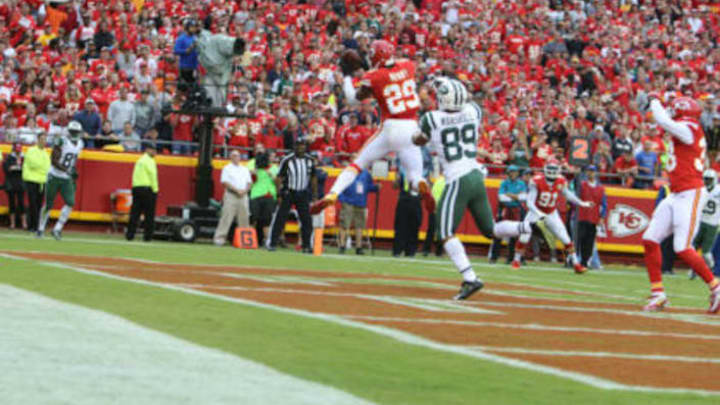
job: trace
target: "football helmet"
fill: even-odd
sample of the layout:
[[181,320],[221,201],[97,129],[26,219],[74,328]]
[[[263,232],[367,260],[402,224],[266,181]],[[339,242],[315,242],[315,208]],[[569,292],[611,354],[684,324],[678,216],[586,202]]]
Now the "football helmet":
[[671,108],[673,118],[690,118],[699,119],[702,112],[700,105],[693,99],[688,97],[678,97],[673,100],[670,105],[670,110]]
[[703,181],[708,191],[712,190],[715,186],[717,183],[717,173],[712,169],[708,169],[703,172]]
[[67,127],[67,130],[70,135],[71,139],[79,139],[83,133],[83,129],[81,125],[78,121],[72,120],[74,121],[70,121]]
[[548,160],[543,167],[543,171],[546,178],[551,181],[557,179],[560,175],[561,170],[559,162],[556,160]]
[[460,111],[465,104],[469,101],[469,94],[463,83],[458,80],[445,77],[439,77],[432,83],[435,90],[439,108],[445,111]]
[[371,45],[371,60],[374,67],[386,65],[391,61],[393,57],[395,52],[395,48],[392,43],[385,40],[374,40]]

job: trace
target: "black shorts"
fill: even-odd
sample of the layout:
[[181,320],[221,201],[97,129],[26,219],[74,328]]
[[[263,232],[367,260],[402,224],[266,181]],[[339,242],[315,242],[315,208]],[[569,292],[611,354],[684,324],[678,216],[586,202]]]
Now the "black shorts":
[[264,225],[269,225],[271,221],[273,213],[275,208],[276,202],[272,197],[263,196],[250,200],[251,222],[254,223],[260,223]]

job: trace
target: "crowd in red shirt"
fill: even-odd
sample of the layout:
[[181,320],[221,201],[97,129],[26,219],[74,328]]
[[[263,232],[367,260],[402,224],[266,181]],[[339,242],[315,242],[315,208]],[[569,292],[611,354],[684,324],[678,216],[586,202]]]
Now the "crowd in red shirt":
[[[567,139],[579,135],[592,137],[594,163],[604,171],[625,170],[645,140],[651,140],[662,155],[667,136],[637,110],[649,91],[659,91],[667,98],[683,93],[702,101],[706,110],[702,122],[707,131],[720,125],[716,102],[720,100],[720,51],[717,46],[720,29],[720,7],[707,0],[586,1],[580,0],[520,0],[512,2],[488,0],[356,0],[332,1],[206,0],[92,0],[57,3],[34,0],[9,0],[0,6],[0,112],[3,116],[3,131],[20,126],[33,114],[40,126],[72,116],[90,96],[103,118],[122,85],[129,88],[132,100],[144,88],[154,95],[169,93],[168,103],[182,104],[182,96],[176,96],[177,64],[172,48],[187,18],[194,18],[211,31],[245,38],[246,52],[235,60],[236,71],[228,105],[254,112],[256,119],[218,119],[214,136],[216,144],[251,148],[259,142],[270,148],[285,148],[299,136],[310,136],[312,150],[321,155],[326,163],[340,163],[338,152],[348,155],[358,151],[380,123],[373,105],[347,106],[344,102],[338,58],[343,49],[353,48],[366,58],[371,40],[381,38],[396,44],[397,57],[415,60],[424,109],[434,107],[427,79],[439,75],[451,75],[465,82],[483,109],[485,126],[479,137],[480,159],[491,165],[519,164],[540,167],[550,156],[567,161]],[[158,116],[171,126],[173,139],[194,140],[196,120],[181,116]],[[625,153],[629,143],[615,144],[618,138],[628,139],[632,153]],[[63,114],[48,114],[49,104],[60,109]],[[708,137],[709,148],[716,149],[719,140]]]

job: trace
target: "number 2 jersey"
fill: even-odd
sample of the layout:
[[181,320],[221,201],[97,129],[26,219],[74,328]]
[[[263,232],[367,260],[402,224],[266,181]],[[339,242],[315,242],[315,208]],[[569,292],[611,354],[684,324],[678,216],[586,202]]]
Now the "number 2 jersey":
[[391,66],[374,69],[365,73],[360,82],[360,86],[369,87],[381,108],[382,119],[416,119],[420,106],[420,101],[416,90],[414,62],[406,59],[399,59]]
[[60,170],[53,165],[52,164],[48,174],[58,178],[70,179],[72,171],[79,155],[83,148],[83,141],[80,139],[73,141],[64,135],[56,139],[55,143],[55,147],[60,147],[61,153],[59,163],[65,171]]
[[482,123],[482,113],[480,108],[474,101],[466,104],[459,112],[453,112],[436,110],[425,113],[420,120],[420,129],[429,139],[429,146],[431,150],[437,153],[443,173],[448,183],[463,176],[471,171],[481,167],[476,159],[477,153],[477,141],[478,133]]
[[558,199],[560,194],[566,186],[567,183],[565,177],[559,176],[551,183],[547,181],[546,177],[542,174],[536,174],[531,180],[529,186],[531,193],[533,188],[535,188],[537,195],[534,203],[538,210],[546,214],[551,214],[556,208]]
[[705,223],[712,226],[718,226],[720,223],[720,187],[715,187],[710,191],[708,193],[707,200],[702,212],[701,222]]

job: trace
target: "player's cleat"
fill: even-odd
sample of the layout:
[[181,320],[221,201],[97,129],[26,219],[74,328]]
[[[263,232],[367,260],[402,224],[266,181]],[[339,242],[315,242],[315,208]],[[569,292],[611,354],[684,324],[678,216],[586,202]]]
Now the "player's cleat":
[[452,298],[455,300],[464,300],[468,298],[476,292],[484,287],[483,281],[477,280],[472,282],[464,281],[461,285],[460,292]]
[[579,263],[575,263],[573,267],[576,274],[583,274],[587,272],[587,268],[581,264]]
[[665,306],[669,304],[669,302],[665,293],[654,293],[649,297],[648,302],[643,308],[644,311],[653,312],[658,312],[663,310]]
[[513,260],[511,264],[511,268],[515,270],[516,270],[520,269],[521,265],[520,261],[516,260]]
[[310,208],[310,214],[313,215],[319,214],[321,212],[327,207],[335,203],[337,199],[337,194],[329,193],[319,200],[313,203]]
[[710,304],[709,308],[707,312],[710,314],[717,314],[720,309],[720,287],[716,287],[711,291],[710,298]]
[[51,232],[52,236],[56,239],[55,240],[59,241],[63,238],[62,237],[61,231],[55,230],[53,229]]
[[35,238],[39,238],[37,239],[43,238],[44,235],[43,231],[38,230],[36,231],[35,232]]

